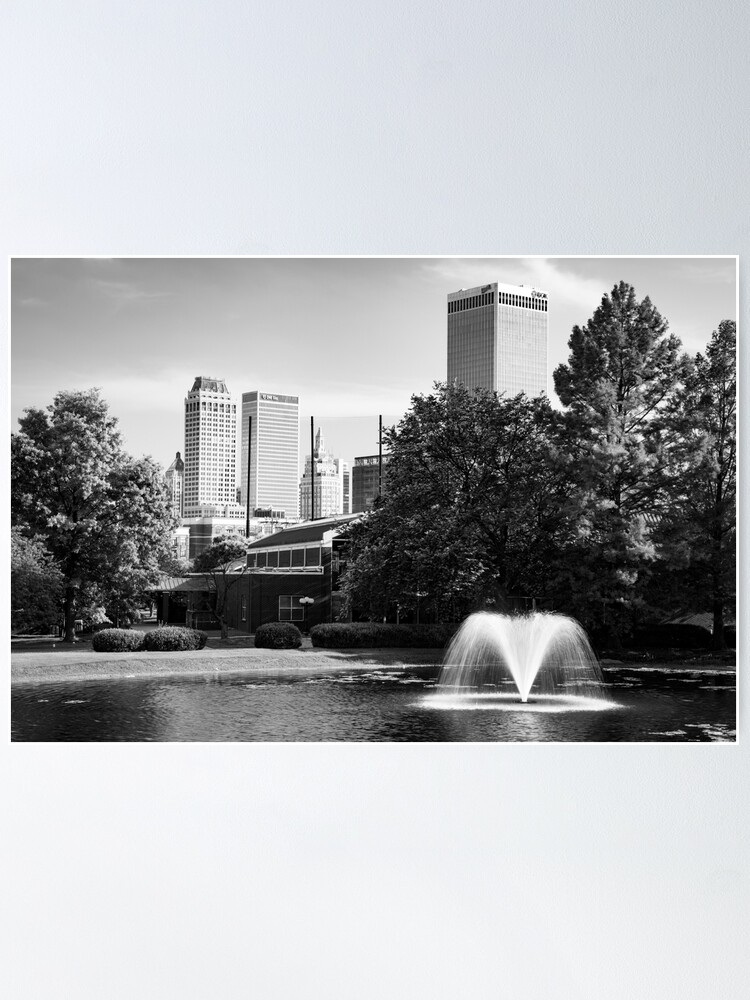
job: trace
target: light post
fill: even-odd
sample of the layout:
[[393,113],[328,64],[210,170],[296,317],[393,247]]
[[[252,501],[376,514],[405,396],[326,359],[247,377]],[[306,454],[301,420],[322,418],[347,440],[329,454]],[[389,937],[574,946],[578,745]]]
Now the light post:
[[299,599],[299,603],[303,608],[303,616],[304,614],[303,622],[307,623],[306,622],[306,606],[314,604],[314,598],[304,596]]

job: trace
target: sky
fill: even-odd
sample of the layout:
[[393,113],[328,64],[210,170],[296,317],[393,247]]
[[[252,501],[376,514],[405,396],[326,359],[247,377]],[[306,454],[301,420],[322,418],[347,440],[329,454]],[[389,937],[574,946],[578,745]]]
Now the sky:
[[11,428],[27,407],[47,407],[58,391],[99,387],[120,425],[125,449],[135,456],[150,455],[166,468],[183,445],[183,401],[197,375],[224,378],[235,397],[252,389],[300,396],[300,460],[308,449],[311,415],[335,456],[348,460],[378,451],[378,414],[386,425],[398,422],[414,394],[425,393],[446,376],[446,294],[493,281],[524,284],[549,293],[548,392],[555,403],[551,372],[568,358],[567,344],[573,325],[586,323],[605,294],[621,279],[633,285],[640,300],[648,295],[691,354],[701,351],[722,319],[736,319],[736,263],[733,257],[676,258],[428,257],[316,257],[168,258],[17,258],[11,263]]

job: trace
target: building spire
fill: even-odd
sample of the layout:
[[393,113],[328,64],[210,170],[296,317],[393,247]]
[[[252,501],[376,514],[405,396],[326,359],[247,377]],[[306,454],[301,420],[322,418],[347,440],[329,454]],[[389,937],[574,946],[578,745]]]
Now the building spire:
[[325,449],[325,445],[324,438],[322,433],[322,429],[319,427],[316,435],[315,442],[315,451],[317,456],[320,456]]

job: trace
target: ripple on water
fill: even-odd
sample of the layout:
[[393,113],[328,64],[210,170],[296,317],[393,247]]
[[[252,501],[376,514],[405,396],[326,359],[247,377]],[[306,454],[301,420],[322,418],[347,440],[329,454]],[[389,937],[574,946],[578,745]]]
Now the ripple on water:
[[420,707],[446,711],[496,711],[534,713],[591,712],[606,711],[623,707],[607,699],[572,695],[548,695],[533,697],[527,702],[521,702],[517,693],[511,694],[494,693],[488,694],[475,693],[469,694],[447,693],[429,694],[416,704]]

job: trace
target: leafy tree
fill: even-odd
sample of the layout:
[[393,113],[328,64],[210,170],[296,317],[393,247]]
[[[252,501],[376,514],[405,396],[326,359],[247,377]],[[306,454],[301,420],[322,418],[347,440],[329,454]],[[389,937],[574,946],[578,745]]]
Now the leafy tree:
[[121,439],[106,403],[94,389],[82,392],[60,392],[46,409],[27,409],[19,422],[21,430],[11,438],[11,505],[13,524],[26,524],[31,532],[42,541],[64,576],[63,600],[66,642],[74,642],[74,623],[78,608],[95,597],[117,616],[131,614],[156,570],[174,523],[161,470],[150,458],[134,459],[121,451]]
[[228,638],[228,625],[226,619],[230,592],[246,574],[247,570],[246,556],[247,552],[247,542],[234,536],[219,537],[207,548],[196,556],[193,563],[194,570],[203,574],[209,594],[213,611],[220,624],[222,641]]
[[504,398],[483,390],[472,393],[460,384],[437,384],[431,396],[414,396],[410,410],[398,426],[385,434],[390,454],[388,488],[376,510],[349,529],[350,563],[343,585],[349,604],[374,618],[385,617],[396,603],[404,610],[427,610],[435,618],[457,618],[489,599],[500,605],[510,596],[540,593],[542,552],[561,527],[566,489],[563,467],[557,462],[550,438],[554,417],[546,399]]
[[43,543],[37,538],[27,537],[19,526],[11,528],[11,625],[13,632],[35,633],[45,631],[59,622],[62,605],[63,575]]
[[662,591],[667,591],[673,601],[712,611],[714,649],[724,649],[724,613],[734,600],[736,560],[736,323],[725,319],[713,333],[705,353],[696,355],[694,366],[663,422],[667,468],[667,486],[658,535],[668,558],[668,573],[661,573],[657,582]]

